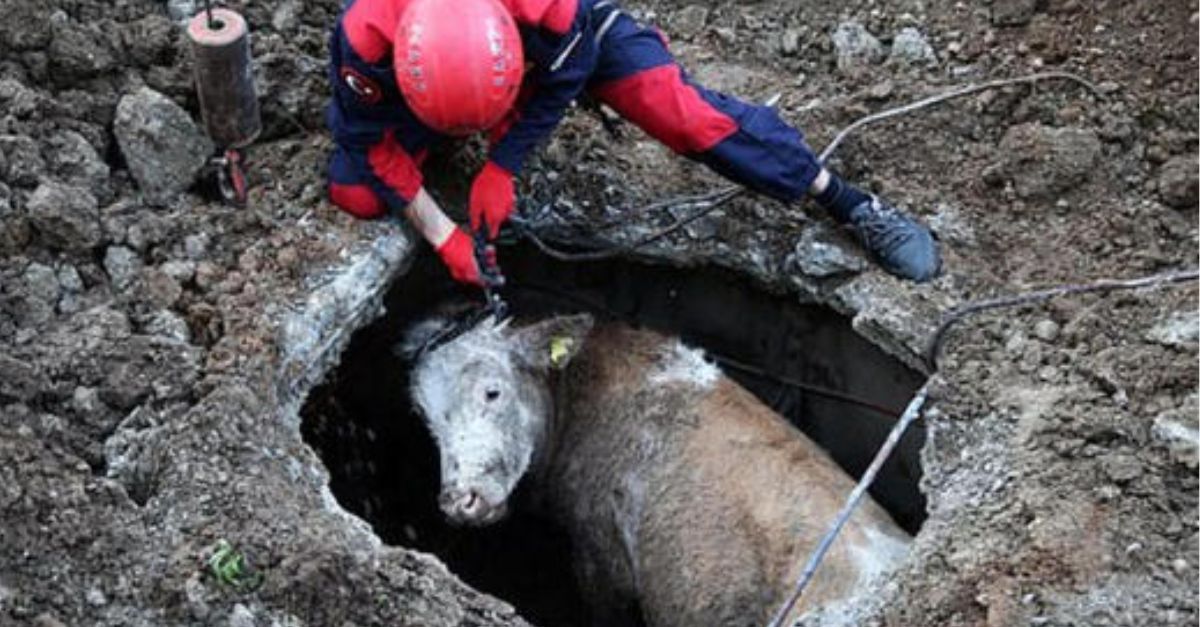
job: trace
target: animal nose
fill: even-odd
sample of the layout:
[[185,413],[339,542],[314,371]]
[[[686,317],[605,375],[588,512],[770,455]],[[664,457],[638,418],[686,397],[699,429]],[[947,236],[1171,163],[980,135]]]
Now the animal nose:
[[480,515],[485,508],[485,501],[477,491],[472,489],[451,488],[443,491],[439,498],[439,504],[444,513],[453,519],[464,520],[474,519]]

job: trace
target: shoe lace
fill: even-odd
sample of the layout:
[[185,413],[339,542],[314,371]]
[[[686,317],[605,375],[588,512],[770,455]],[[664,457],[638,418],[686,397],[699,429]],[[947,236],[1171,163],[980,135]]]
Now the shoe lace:
[[855,225],[869,248],[882,252],[891,251],[911,238],[912,234],[903,216],[893,208],[872,200],[871,212]]

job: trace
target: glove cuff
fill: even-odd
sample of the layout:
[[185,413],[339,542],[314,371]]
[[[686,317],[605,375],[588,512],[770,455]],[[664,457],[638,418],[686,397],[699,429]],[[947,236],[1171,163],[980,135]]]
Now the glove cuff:
[[458,253],[465,249],[468,255],[472,253],[473,243],[463,229],[455,227],[445,241],[435,247],[435,251],[443,256]]

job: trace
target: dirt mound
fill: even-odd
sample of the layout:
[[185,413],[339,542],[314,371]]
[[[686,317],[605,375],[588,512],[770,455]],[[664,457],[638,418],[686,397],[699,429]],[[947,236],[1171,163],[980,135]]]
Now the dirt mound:
[[[152,89],[199,120],[183,32],[168,14],[188,2],[49,0],[9,3],[0,30],[0,620],[22,624],[523,624],[507,604],[467,588],[432,557],[387,546],[334,501],[323,465],[299,437],[298,405],[421,247],[404,227],[352,222],[324,202],[325,45],[338,2],[229,3],[251,23],[265,133],[247,156],[252,188],[246,210],[221,206],[206,172],[155,188],[118,139],[120,100]],[[819,146],[856,117],[966,82],[1058,68],[1088,76],[1100,93],[1061,82],[1003,88],[862,130],[838,151],[833,167],[902,204],[935,227],[945,247],[947,274],[928,286],[904,285],[872,268],[852,242],[815,210],[744,197],[638,252],[659,263],[723,265],[767,289],[825,303],[854,318],[855,329],[914,367],[940,313],[963,301],[1050,283],[1133,276],[1196,264],[1197,15],[1178,2],[887,2],[868,9],[813,2],[702,3],[656,0],[629,5],[638,15],[662,25],[696,80],[760,101],[779,94],[779,108]],[[929,517],[904,570],[862,609],[862,623],[898,625],[1185,625],[1197,621],[1196,290],[1191,287],[1072,298],[972,319],[954,331],[943,356],[923,454]],[[628,208],[721,185],[714,176],[667,153],[630,127],[615,139],[592,116],[574,114],[524,177],[523,213],[559,246],[630,242],[688,215],[687,208],[631,215]],[[436,161],[430,176],[446,199],[461,198],[470,150]],[[222,539],[249,561],[245,572],[216,576],[206,561],[222,554]]]

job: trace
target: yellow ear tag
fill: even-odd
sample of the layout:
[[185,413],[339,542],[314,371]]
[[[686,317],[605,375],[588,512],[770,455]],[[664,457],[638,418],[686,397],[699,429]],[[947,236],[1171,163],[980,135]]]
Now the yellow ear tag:
[[574,342],[572,338],[564,336],[551,337],[549,350],[551,365],[556,368],[561,368],[565,363],[569,355],[570,350]]

